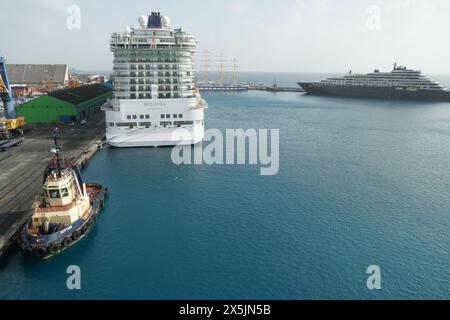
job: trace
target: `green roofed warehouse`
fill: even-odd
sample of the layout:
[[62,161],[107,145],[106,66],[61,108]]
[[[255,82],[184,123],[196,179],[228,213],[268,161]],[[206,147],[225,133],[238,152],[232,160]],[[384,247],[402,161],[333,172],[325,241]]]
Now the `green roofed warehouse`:
[[32,124],[42,124],[76,122],[83,120],[87,120],[92,114],[96,113],[105,102],[112,97],[112,90],[99,84],[54,91],[46,95],[17,106],[17,111],[18,115],[25,117],[27,123]]

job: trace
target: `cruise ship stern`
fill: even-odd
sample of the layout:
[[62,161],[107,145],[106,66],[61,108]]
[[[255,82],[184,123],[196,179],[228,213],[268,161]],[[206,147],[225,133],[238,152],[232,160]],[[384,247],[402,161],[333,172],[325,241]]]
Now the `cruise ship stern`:
[[209,105],[201,98],[199,90],[195,86],[195,72],[193,60],[197,45],[196,37],[179,28],[172,28],[168,17],[154,11],[150,16],[140,16],[139,25],[134,27],[128,26],[125,31],[113,34],[111,40],[111,50],[114,54],[114,73],[113,100],[103,108],[106,114],[106,137],[109,145],[120,148],[135,147],[155,147],[196,144],[203,140],[205,131],[204,111]]

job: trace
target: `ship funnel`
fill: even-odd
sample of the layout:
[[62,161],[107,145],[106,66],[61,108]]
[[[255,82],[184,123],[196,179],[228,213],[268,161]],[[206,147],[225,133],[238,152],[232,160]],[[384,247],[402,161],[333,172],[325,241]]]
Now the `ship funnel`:
[[162,18],[161,14],[158,12],[152,12],[148,19],[147,28],[152,29],[161,29],[162,27],[162,22],[161,18]]

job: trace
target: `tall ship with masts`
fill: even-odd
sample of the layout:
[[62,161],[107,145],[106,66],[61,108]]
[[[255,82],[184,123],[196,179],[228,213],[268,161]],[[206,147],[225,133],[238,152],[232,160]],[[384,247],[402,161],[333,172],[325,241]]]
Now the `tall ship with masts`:
[[245,91],[249,89],[249,85],[244,84],[238,81],[238,76],[239,78],[237,60],[235,57],[232,61],[234,65],[231,65],[232,71],[232,77],[231,82],[225,80],[225,72],[227,60],[223,53],[218,56],[216,62],[218,63],[217,68],[218,80],[213,81],[210,79],[211,71],[211,61],[210,56],[211,52],[207,50],[202,53],[202,71],[204,79],[196,84],[198,89],[202,92],[204,91],[227,92]]
[[373,73],[365,74],[355,74],[350,71],[345,77],[333,77],[325,79],[319,82],[300,82],[298,83],[307,93],[315,95],[356,97],[369,98],[403,100],[431,101],[444,102],[450,101],[450,91],[444,86],[424,75],[420,71],[409,69],[395,64],[393,70],[389,72],[381,72],[376,69]]
[[204,139],[204,111],[208,106],[195,86],[195,72],[193,58],[196,51],[197,43],[195,36],[186,32],[181,28],[172,28],[169,17],[162,15],[158,12],[154,12],[149,16],[140,16],[139,25],[132,27],[128,26],[125,31],[112,34],[111,43],[111,49],[114,54],[114,96],[112,101],[103,108],[106,114],[106,137],[110,145],[114,147],[152,147],[196,144]]

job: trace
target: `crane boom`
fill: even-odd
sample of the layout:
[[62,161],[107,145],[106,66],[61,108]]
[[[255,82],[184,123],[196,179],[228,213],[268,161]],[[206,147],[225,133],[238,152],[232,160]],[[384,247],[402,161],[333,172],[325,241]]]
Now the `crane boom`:
[[12,92],[7,73],[6,64],[4,57],[0,56],[0,98],[3,102],[4,107],[5,111],[5,118],[0,118],[0,140],[6,139],[7,140],[22,136],[26,123],[24,117],[17,117],[15,109],[13,92]]
[[16,114],[14,104],[14,99],[12,91],[10,85],[6,68],[6,63],[4,57],[0,55],[0,96],[3,102],[5,110],[5,115],[6,119],[16,119]]

